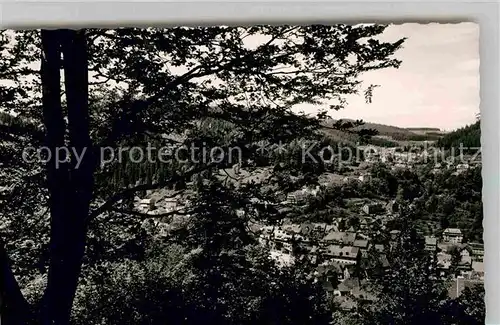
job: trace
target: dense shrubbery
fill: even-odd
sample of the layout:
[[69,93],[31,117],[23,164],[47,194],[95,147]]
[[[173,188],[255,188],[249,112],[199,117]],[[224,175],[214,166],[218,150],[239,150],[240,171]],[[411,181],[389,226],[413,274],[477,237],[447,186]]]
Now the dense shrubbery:
[[201,208],[193,218],[189,231],[178,230],[168,240],[156,237],[147,237],[141,243],[145,253],[138,257],[121,259],[114,262],[101,262],[87,269],[82,278],[74,308],[73,316],[76,324],[234,324],[312,324],[329,324],[331,314],[323,289],[308,276],[308,272],[298,267],[279,269],[270,258],[267,251],[257,245],[253,238],[247,236],[242,221],[222,203],[232,200],[223,190],[212,187],[204,195],[211,195],[213,199],[209,207],[201,203]]

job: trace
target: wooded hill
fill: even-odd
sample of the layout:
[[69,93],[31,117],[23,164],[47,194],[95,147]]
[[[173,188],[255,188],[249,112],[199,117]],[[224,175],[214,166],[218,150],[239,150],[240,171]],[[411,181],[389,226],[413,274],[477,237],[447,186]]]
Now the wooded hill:
[[[379,146],[392,147],[401,145],[401,142],[410,141],[435,141],[440,139],[444,135],[443,132],[438,129],[432,128],[404,128],[376,123],[364,122],[363,124],[352,128],[357,131],[362,129],[373,131],[371,139],[365,139],[365,143]],[[339,130],[332,130],[328,128],[338,121],[329,119],[324,121],[324,133],[333,138],[333,140],[350,144],[354,144],[363,142],[359,135],[353,134]],[[344,119],[343,122],[357,122],[353,120]]]
[[464,127],[456,130],[446,135],[439,140],[436,145],[440,147],[449,148],[459,148],[461,143],[464,147],[475,148],[479,148],[481,145],[481,139],[480,121],[478,121],[473,124]]

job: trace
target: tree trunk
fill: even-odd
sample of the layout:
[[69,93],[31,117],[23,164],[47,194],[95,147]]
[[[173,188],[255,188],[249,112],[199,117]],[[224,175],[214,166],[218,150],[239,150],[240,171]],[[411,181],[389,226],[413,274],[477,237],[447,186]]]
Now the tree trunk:
[[0,306],[2,307],[0,310],[1,324],[8,325],[22,325],[26,323],[27,318],[23,318],[29,315],[29,306],[22,294],[19,285],[12,272],[11,266],[6,252],[3,243],[0,243]]
[[45,123],[47,134],[47,145],[55,154],[57,147],[64,146],[65,131],[63,113],[60,100],[60,80],[59,75],[61,50],[64,57],[65,85],[67,104],[69,139],[70,150],[75,150],[80,156],[83,152],[83,160],[78,165],[74,155],[70,161],[56,165],[54,153],[47,165],[49,193],[50,191],[51,231],[50,260],[47,286],[44,295],[41,313],[41,324],[69,325],[70,315],[81,269],[81,264],[85,249],[86,230],[85,221],[88,215],[90,202],[92,197],[94,162],[89,132],[87,55],[84,31],[57,30],[55,31],[42,31],[42,39],[44,58],[42,67],[43,102]]

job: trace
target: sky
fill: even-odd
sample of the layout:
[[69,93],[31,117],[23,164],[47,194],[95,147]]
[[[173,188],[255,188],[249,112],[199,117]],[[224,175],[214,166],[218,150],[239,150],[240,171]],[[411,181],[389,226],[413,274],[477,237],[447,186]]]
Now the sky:
[[[339,111],[334,111],[329,114],[334,119],[344,118],[359,119],[370,122],[406,127],[435,127],[444,130],[453,130],[474,122],[479,109],[479,25],[472,23],[448,24],[420,24],[411,23],[399,25],[390,25],[380,39],[394,41],[403,37],[408,37],[402,48],[394,55],[403,62],[399,69],[387,69],[370,72],[362,76],[367,85],[371,83],[381,85],[373,90],[373,100],[371,104],[366,104],[363,95],[349,98],[347,107]],[[309,114],[316,112],[318,108],[310,106],[304,106],[299,109]]]
[[[433,23],[429,24],[409,23],[389,26],[379,38],[385,41],[395,41],[403,37],[407,38],[402,48],[396,52],[395,57],[403,61],[399,69],[391,68],[367,72],[360,77],[367,85],[376,84],[381,86],[373,90],[372,103],[367,104],[362,93],[358,96],[348,97],[348,106],[340,111],[330,111],[329,115],[335,119],[345,118],[354,119],[361,119],[367,122],[386,124],[402,127],[433,127],[448,131],[453,130],[474,122],[479,111],[479,25],[472,23],[448,24]],[[298,105],[295,110],[313,114],[319,111],[319,107],[308,105]],[[256,45],[262,43],[262,37],[250,42]]]

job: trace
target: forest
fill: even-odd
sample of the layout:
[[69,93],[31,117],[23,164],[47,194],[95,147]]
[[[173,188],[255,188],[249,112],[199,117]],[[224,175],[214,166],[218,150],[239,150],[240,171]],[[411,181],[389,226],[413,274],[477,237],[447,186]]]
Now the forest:
[[461,144],[465,148],[464,152],[476,153],[476,152],[481,146],[481,141],[480,122],[479,120],[473,124],[463,127],[448,134],[443,137],[437,141],[436,146],[450,150],[452,148],[459,149]]

